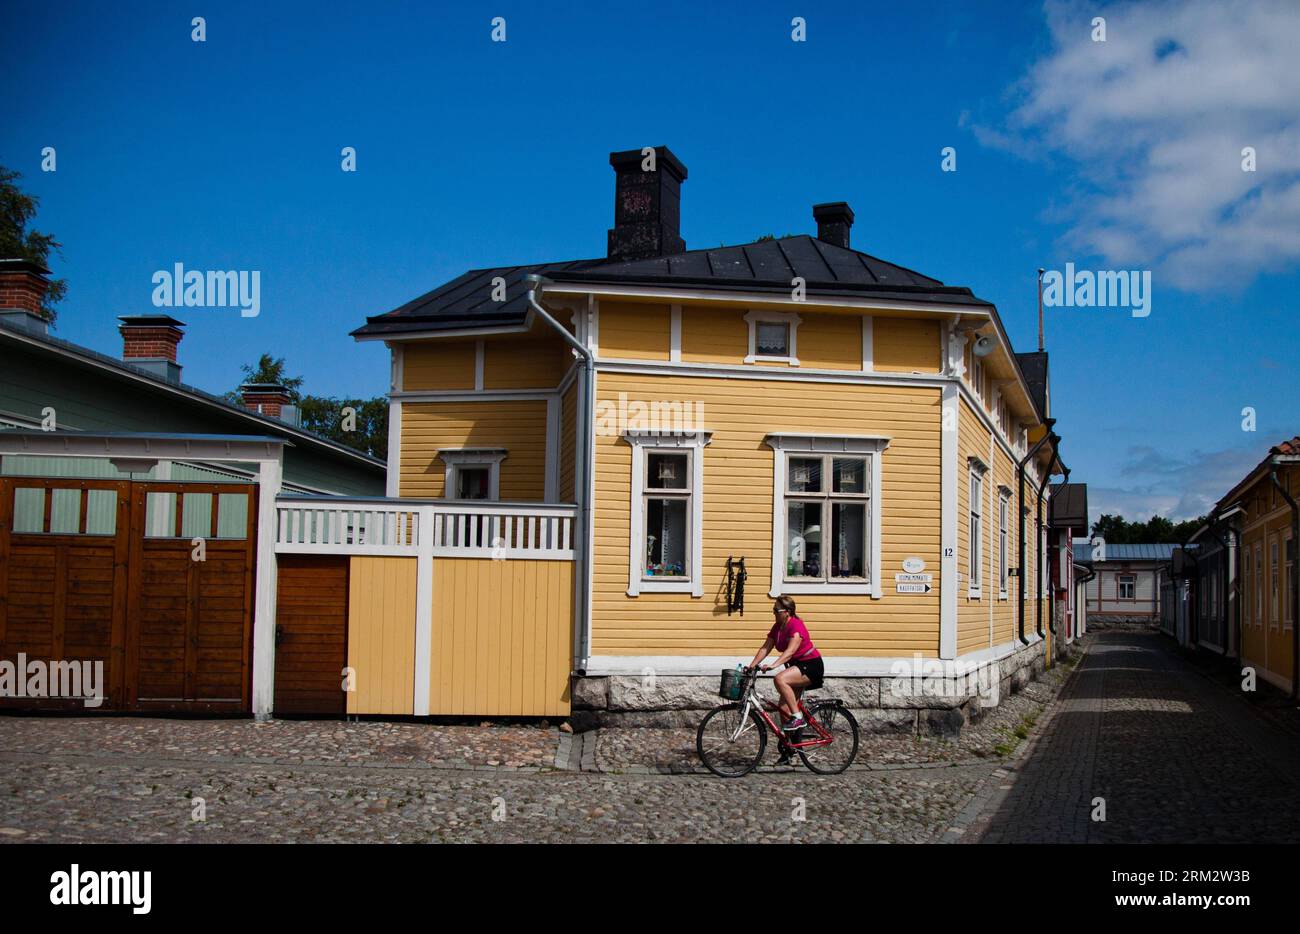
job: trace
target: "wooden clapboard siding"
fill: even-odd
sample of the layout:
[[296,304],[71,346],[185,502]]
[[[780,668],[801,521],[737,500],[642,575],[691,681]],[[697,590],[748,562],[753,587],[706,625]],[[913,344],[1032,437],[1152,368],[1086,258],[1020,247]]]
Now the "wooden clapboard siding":
[[738,309],[722,309],[683,307],[681,323],[681,361],[691,363],[716,363],[742,365],[748,352],[748,325],[744,318],[745,311]]
[[484,341],[484,389],[552,389],[558,385],[573,360],[572,354],[548,325],[542,324],[527,335],[504,337]]
[[668,360],[670,355],[670,308],[663,305],[602,301],[599,308],[599,351],[601,357],[627,359],[645,359]]
[[343,670],[347,663],[347,630],[349,606],[349,560],[348,556],[283,554],[278,556],[277,615],[274,710],[276,715],[291,714],[342,715],[346,710],[346,696],[342,688]]
[[[827,384],[795,386],[777,381],[619,374],[601,374],[598,398],[616,404],[620,391],[630,400],[704,402],[704,423],[715,433],[704,453],[704,598],[658,593],[627,597],[629,549],[630,448],[617,437],[598,436],[592,652],[598,655],[711,655],[753,652],[768,627],[772,540],[773,452],[763,440],[771,432],[823,432],[833,435],[888,435],[893,440],[882,456],[882,599],[844,595],[801,595],[796,598],[819,646],[833,654],[859,656],[937,655],[939,634],[939,527],[940,391],[935,388]],[[723,587],[727,555],[745,556],[749,572],[747,616],[726,616]],[[920,556],[934,572],[935,591],[925,596],[893,593],[893,575],[908,556]]]
[[[1242,607],[1242,663],[1256,667],[1262,675],[1279,687],[1289,687],[1292,674],[1292,639],[1295,631],[1286,624],[1290,593],[1290,582],[1286,573],[1286,544],[1290,531],[1291,517],[1289,507],[1273,487],[1268,474],[1264,473],[1255,483],[1243,490],[1239,498],[1246,509],[1242,537],[1241,579]],[[1294,498],[1300,499],[1300,468],[1283,466],[1278,477]],[[1278,580],[1276,600],[1273,591],[1271,545],[1275,540],[1278,546]],[[1249,549],[1251,556],[1251,573],[1245,574],[1245,549]],[[1255,558],[1255,546],[1259,546],[1259,562]],[[1277,622],[1273,622],[1275,603]]]
[[572,662],[572,561],[496,561],[488,559],[448,559],[435,561],[429,709],[431,714],[561,716],[569,714],[568,677]]
[[802,314],[800,323],[796,331],[796,349],[801,368],[849,370],[860,370],[862,365],[862,317],[855,315]]
[[402,407],[402,438],[399,469],[401,496],[435,498],[444,496],[445,463],[435,455],[439,449],[472,447],[505,448],[509,453],[500,466],[500,497],[504,500],[544,500],[547,421],[547,405],[544,399],[472,402],[405,403]]
[[347,713],[352,714],[410,715],[414,713],[414,675],[416,607],[416,558],[353,556],[350,560],[350,575],[348,591],[348,666],[353,670],[355,690],[347,693]]
[[472,340],[446,341],[404,342],[402,368],[403,382],[402,389],[406,391],[433,390],[473,390],[475,386],[476,352],[476,342]]
[[576,379],[563,396],[561,406],[559,497],[564,502],[577,502],[575,487],[575,475],[578,410],[577,404],[579,395],[578,384]]
[[[938,373],[941,366],[940,328],[938,321],[898,317],[876,316],[873,322],[873,368],[879,372],[909,372]],[[801,327],[800,332],[801,352],[803,336]]]
[[[1014,567],[1017,561],[1018,527],[1017,519],[1019,504],[1015,461],[999,445],[995,445],[990,474],[993,483],[992,510],[990,533],[991,563],[994,600],[992,604],[993,626],[992,644],[1001,644],[1016,637],[1015,611],[1018,594],[1017,579],[1007,574],[1005,599],[998,591],[998,530],[999,486],[1010,489],[1007,513],[1007,547],[1006,560],[1008,568]],[[1032,503],[1037,487],[1032,492],[1026,484],[1027,501]],[[1033,525],[1030,521],[1025,528],[1032,531]],[[1046,523],[1047,510],[1045,505],[1043,512]]]

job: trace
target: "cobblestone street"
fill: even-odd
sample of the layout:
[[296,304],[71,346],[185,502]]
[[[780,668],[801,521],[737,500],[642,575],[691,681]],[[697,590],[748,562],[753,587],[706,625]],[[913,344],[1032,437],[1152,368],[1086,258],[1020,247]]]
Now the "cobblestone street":
[[[1114,632],[1097,635],[1077,672],[1060,665],[1010,697],[953,741],[899,734],[864,734],[859,760],[844,776],[819,777],[800,767],[776,768],[771,746],[761,771],[734,782],[699,773],[692,730],[622,729],[569,736],[550,724],[517,725],[315,721],[177,720],[138,718],[0,717],[0,841],[406,842],[771,841],[1005,842],[1300,840],[1300,821],[1293,809],[1298,761],[1296,736],[1187,664],[1155,634]],[[1106,798],[1107,821],[1090,821],[1091,800]],[[193,820],[201,798],[204,820]]]
[[[1022,760],[1010,765],[990,804],[967,837],[987,842],[1250,843],[1300,841],[1300,813],[1294,806],[1300,787],[1300,743],[1294,730],[1295,708],[1279,708],[1271,718],[1252,710],[1246,700],[1189,665],[1166,638],[1153,632],[1101,632],[1055,707],[1041,737]],[[1093,798],[1105,799],[1105,821],[1092,820]]]

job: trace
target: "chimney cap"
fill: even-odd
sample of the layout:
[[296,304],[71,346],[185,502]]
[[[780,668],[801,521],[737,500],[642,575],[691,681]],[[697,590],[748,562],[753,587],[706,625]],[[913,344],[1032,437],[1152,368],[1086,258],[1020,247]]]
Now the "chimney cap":
[[126,315],[118,316],[118,320],[122,322],[122,327],[184,327],[185,323],[167,315],[161,314],[148,314],[144,315]]
[[[652,147],[655,151],[657,168],[665,167],[681,181],[687,180],[687,168],[671,151],[667,146]],[[639,171],[640,164],[644,157],[642,148],[623,151],[611,152],[609,156],[609,164],[618,171],[635,167]]]
[[854,222],[855,215],[848,203],[843,201],[815,204],[813,208],[813,215],[815,220],[844,220],[850,225]]
[[25,258],[5,258],[0,260],[0,272],[29,272],[41,275],[49,275],[51,271],[42,264]]

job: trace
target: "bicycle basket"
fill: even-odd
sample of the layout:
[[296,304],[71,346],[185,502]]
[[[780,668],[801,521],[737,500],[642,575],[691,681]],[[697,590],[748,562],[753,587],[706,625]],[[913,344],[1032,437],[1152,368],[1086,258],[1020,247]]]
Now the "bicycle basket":
[[724,669],[721,674],[721,679],[719,691],[719,696],[724,699],[731,700],[739,700],[742,695],[744,680],[744,675],[742,671],[735,669]]

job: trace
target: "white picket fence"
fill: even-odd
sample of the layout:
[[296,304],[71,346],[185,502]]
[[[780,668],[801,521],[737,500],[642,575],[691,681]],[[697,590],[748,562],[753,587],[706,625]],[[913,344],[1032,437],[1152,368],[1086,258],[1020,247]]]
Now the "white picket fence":
[[384,556],[417,556],[427,547],[432,557],[573,560],[573,540],[574,506],[491,502],[438,502],[377,498],[354,498],[323,496],[284,496],[277,499],[276,553],[349,554]]

